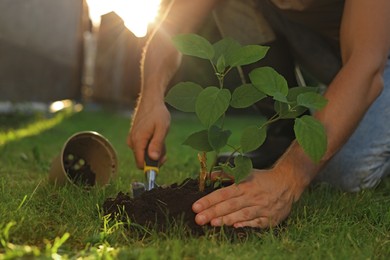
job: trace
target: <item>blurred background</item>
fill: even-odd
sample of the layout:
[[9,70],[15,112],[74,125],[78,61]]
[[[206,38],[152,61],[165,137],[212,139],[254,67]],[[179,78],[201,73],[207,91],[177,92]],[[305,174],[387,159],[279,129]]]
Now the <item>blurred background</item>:
[[[53,101],[68,100],[93,104],[105,104],[121,108],[132,108],[138,95],[140,84],[140,76],[139,65],[142,49],[151,27],[164,13],[164,7],[172,0],[109,0],[0,0],[0,112],[11,110],[18,104],[28,102],[35,109],[46,109]],[[225,3],[205,24],[200,33],[214,43],[223,36],[231,36],[240,40],[243,44],[264,42],[266,38],[272,37],[271,32],[256,26],[256,21],[263,18],[257,14],[249,13],[251,8],[239,1],[232,0]],[[214,77],[208,63],[201,60],[185,57],[183,64],[174,81],[182,80],[197,81],[200,85],[204,82],[209,85],[210,79]],[[236,72],[229,78],[235,84],[241,82]],[[248,39],[247,35],[258,35],[254,38]],[[253,23],[247,21],[251,18]]]
[[98,102],[111,103],[119,105],[130,105],[138,93],[139,83],[139,63],[140,53],[147,31],[148,24],[156,18],[159,8],[159,0],[138,1],[66,0],[0,0],[0,100],[4,109],[12,104],[22,102],[45,103],[66,99],[82,101],[88,100]]

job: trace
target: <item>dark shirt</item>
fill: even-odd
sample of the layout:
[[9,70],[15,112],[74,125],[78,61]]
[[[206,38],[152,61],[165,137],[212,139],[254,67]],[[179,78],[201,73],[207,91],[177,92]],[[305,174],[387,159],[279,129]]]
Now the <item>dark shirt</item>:
[[320,34],[324,36],[335,44],[339,42],[340,25],[344,6],[344,0],[274,0],[270,0],[274,5],[278,7],[281,13],[288,19],[320,33]]

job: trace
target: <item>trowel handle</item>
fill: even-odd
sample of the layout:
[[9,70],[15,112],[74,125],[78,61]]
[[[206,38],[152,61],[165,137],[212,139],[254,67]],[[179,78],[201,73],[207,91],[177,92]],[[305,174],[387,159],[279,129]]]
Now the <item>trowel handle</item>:
[[144,164],[144,172],[146,173],[148,171],[152,170],[158,173],[159,169],[159,162],[156,160],[151,159],[148,154],[148,146],[145,151],[144,158],[145,163]]

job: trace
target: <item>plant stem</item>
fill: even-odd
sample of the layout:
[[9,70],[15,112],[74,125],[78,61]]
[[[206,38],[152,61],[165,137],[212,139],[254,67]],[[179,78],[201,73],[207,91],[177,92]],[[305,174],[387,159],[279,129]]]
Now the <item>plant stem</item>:
[[235,147],[232,145],[227,144],[227,146],[228,146],[233,149],[233,150],[229,156],[228,157],[225,163],[228,163],[232,157],[233,157],[235,153],[239,151],[241,148],[241,146],[237,147]]
[[200,168],[199,185],[199,191],[202,192],[204,191],[205,187],[206,180],[208,176],[207,167],[207,165],[206,160],[207,162],[206,152],[201,152],[203,153],[198,153],[198,157],[200,164]]
[[224,81],[224,75],[217,74],[217,76],[219,83],[220,88],[221,90],[224,86],[223,87]]
[[281,116],[278,114],[276,114],[274,115],[259,127],[260,129],[277,121],[281,119]]
[[[281,119],[283,118],[284,114],[276,114],[278,113],[275,114],[263,124],[259,127],[262,128]],[[288,109],[289,113],[290,112],[295,110],[298,106],[299,105],[296,105]]]

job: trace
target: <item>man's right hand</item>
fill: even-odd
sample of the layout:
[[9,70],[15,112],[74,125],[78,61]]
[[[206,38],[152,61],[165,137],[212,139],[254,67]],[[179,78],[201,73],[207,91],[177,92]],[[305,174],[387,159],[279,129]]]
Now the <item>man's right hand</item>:
[[131,128],[127,140],[127,144],[133,151],[137,167],[141,169],[144,167],[144,154],[149,142],[148,154],[152,160],[158,160],[162,164],[165,160],[165,138],[169,129],[171,118],[168,110],[164,103],[158,104],[152,104],[146,100],[140,100],[134,115]]
[[144,165],[144,158],[145,150],[148,145],[148,154],[152,160],[158,160],[161,165],[165,160],[165,146],[164,141],[169,129],[171,119],[170,114],[164,102],[164,96],[169,84],[180,65],[181,61],[181,55],[172,43],[171,37],[176,34],[193,32],[197,30],[219,0],[199,0],[195,1],[174,1],[169,11],[169,17],[162,22],[156,33],[152,33],[145,46],[141,62],[141,80],[142,84],[141,88],[140,99],[134,114],[130,131],[126,142],[133,151],[138,169],[142,169]]

